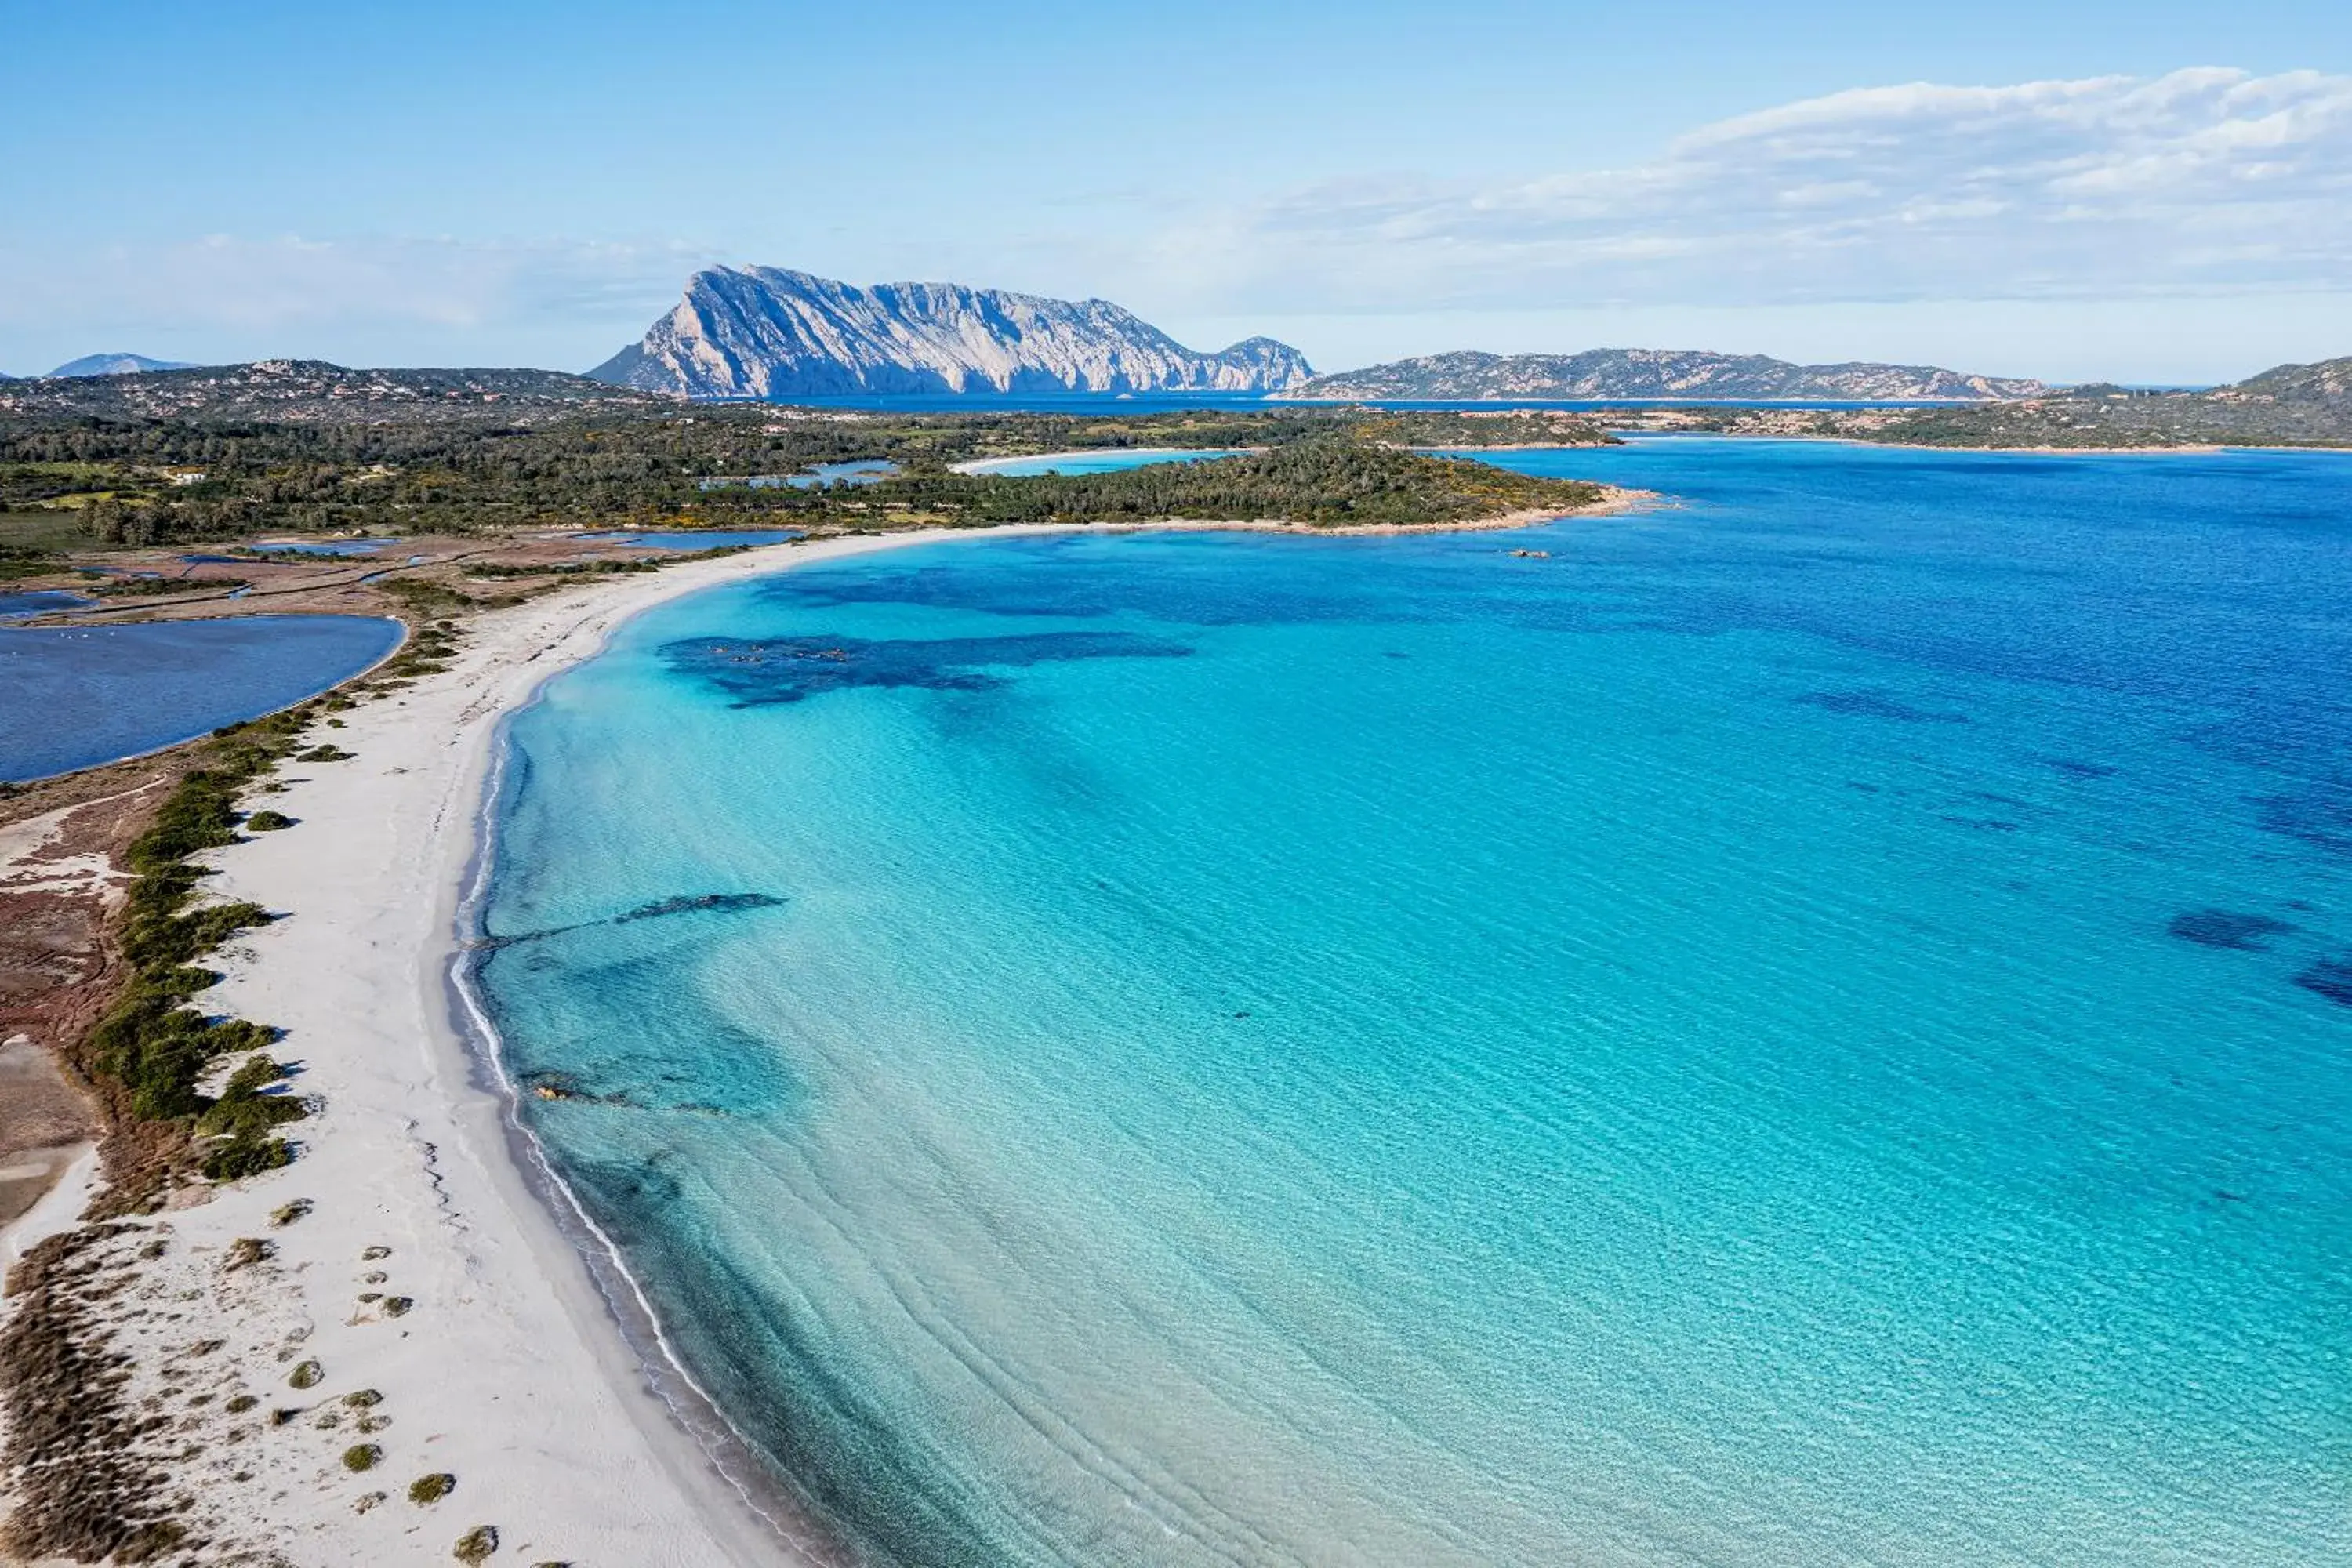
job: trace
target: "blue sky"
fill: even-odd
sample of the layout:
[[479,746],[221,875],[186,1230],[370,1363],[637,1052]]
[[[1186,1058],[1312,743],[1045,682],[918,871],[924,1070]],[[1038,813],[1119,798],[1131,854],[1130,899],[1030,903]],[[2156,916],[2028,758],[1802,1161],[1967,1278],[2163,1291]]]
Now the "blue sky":
[[677,4],[0,4],[0,368],[24,374],[100,348],[209,362],[289,353],[367,363],[593,363],[644,329],[698,265],[761,262],[866,281],[922,277],[1115,299],[1202,347],[1268,331],[1332,367],[1453,347],[1552,351],[1632,344],[1939,362],[1993,373],[2152,380],[2229,379],[2280,360],[2352,353],[2352,6],[1981,0],[1968,5],[1447,4],[831,5],[697,0]]

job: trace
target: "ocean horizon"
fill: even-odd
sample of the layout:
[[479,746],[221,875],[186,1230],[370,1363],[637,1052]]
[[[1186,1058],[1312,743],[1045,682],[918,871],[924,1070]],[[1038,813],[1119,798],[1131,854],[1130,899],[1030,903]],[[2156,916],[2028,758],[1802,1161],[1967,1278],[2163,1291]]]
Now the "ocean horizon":
[[2334,1343],[2352,1306],[2352,463],[2328,453],[2032,457],[1672,437],[1491,460],[1663,492],[1656,510],[1513,531],[1371,538],[1156,533],[950,541],[787,571],[649,610],[510,721],[475,975],[532,1134],[630,1268],[687,1369],[777,1478],[866,1560],[886,1563],[2322,1564],[2352,1554],[2352,1373]]

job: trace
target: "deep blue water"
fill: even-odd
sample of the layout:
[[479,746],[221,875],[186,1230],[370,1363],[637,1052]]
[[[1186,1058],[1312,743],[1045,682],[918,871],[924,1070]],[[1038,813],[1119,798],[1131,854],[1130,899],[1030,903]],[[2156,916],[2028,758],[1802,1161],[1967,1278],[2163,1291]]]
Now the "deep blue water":
[[264,616],[248,617],[0,631],[0,781],[21,781],[70,771],[160,748],[292,705],[368,668],[396,647],[403,632],[395,620],[347,616]]
[[513,724],[480,979],[517,1073],[572,1093],[523,1110],[633,1266],[687,1361],[774,1467],[879,1562],[935,1564],[2324,1564],[2352,1552],[2352,460],[2294,454],[2039,458],[1679,439],[1507,460],[1672,491],[1675,507],[1517,532],[1360,540],[1153,534],[950,542],[805,568],[676,602],[635,622]]

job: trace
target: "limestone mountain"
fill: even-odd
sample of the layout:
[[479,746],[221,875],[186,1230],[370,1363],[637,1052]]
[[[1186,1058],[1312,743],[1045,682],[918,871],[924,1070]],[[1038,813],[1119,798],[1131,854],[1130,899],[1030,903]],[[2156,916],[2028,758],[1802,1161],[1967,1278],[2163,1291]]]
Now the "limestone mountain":
[[1593,350],[1571,355],[1508,354],[1461,352],[1409,359],[1316,378],[1286,391],[1290,397],[1383,400],[1457,400],[1673,398],[1759,400],[2007,400],[2047,395],[2051,389],[2039,381],[1969,374],[1934,367],[1858,363],[1803,366],[1759,355],[1727,355],[1706,351]]
[[1072,301],[946,283],[898,283],[862,287],[782,268],[719,267],[694,275],[680,302],[633,345],[588,374],[607,382],[701,397],[760,398],[859,395],[1208,392],[1265,393],[1295,386],[1314,374],[1298,350],[1256,337],[1212,354],[1194,352],[1118,305],[1100,300]]

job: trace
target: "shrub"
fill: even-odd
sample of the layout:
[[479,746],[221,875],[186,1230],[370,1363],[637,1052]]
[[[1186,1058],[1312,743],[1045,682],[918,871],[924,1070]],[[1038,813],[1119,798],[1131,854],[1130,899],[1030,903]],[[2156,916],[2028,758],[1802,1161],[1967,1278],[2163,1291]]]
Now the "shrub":
[[321,1363],[315,1359],[305,1361],[295,1367],[288,1380],[289,1385],[298,1390],[307,1390],[315,1386],[321,1381],[323,1374]]
[[243,1414],[256,1408],[259,1402],[257,1396],[247,1394],[241,1394],[229,1398],[225,1404],[224,1407],[229,1414]]
[[215,1145],[205,1156],[202,1168],[206,1177],[218,1183],[241,1180],[290,1164],[294,1157],[292,1147],[285,1140],[275,1138],[236,1140]]
[[274,1226],[283,1227],[303,1218],[312,1212],[312,1203],[305,1197],[290,1201],[272,1211],[271,1219]]
[[248,831],[266,832],[283,830],[295,825],[293,819],[275,810],[265,809],[248,816],[244,825]]
[[380,1392],[373,1389],[363,1389],[343,1395],[342,1403],[347,1406],[359,1409],[371,1408],[382,1403],[383,1397]]
[[369,1442],[348,1447],[341,1456],[341,1463],[347,1470],[356,1473],[372,1469],[383,1458],[383,1452],[380,1446]]
[[458,1561],[469,1564],[480,1564],[499,1549],[499,1534],[495,1527],[488,1525],[478,1525],[459,1539],[452,1552]]
[[433,1473],[420,1478],[412,1483],[408,1489],[408,1497],[413,1503],[422,1506],[436,1503],[451,1493],[456,1486],[456,1478],[451,1473]]
[[295,761],[304,763],[330,763],[350,760],[356,754],[343,750],[330,743],[318,746],[296,755]]

